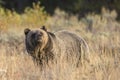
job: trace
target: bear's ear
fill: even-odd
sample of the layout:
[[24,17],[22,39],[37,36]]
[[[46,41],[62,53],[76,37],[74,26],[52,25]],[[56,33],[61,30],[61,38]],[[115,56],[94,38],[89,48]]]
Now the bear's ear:
[[30,32],[28,31],[32,31],[28,28],[27,27],[24,31],[25,36],[26,35]]
[[42,26],[41,29],[45,31],[47,31],[46,27],[44,26]]

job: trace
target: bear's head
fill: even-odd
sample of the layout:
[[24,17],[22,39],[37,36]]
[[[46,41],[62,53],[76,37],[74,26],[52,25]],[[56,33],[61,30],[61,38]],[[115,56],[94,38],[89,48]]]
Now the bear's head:
[[48,42],[49,38],[47,30],[44,25],[43,27],[38,30],[31,30],[28,28],[27,27],[24,31],[25,37],[25,41],[27,52],[30,54],[34,54],[37,49],[42,50],[45,48]]

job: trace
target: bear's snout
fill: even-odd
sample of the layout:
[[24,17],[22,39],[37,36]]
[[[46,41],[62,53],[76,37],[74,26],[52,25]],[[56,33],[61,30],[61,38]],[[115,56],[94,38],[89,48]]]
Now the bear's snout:
[[36,33],[35,36],[35,41],[40,42],[42,41],[42,34],[40,33]]

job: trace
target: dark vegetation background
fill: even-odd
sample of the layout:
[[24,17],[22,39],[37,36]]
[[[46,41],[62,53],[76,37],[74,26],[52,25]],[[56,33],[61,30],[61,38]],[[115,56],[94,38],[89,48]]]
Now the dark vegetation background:
[[118,15],[118,19],[120,19],[120,7],[119,3],[120,5],[120,0],[0,0],[0,3],[4,8],[17,11],[19,13],[23,13],[26,7],[32,7],[32,3],[34,2],[35,3],[40,2],[41,5],[44,6],[45,10],[50,14],[52,15],[54,14],[54,10],[57,8],[59,8],[65,11],[70,14],[78,14],[79,16],[79,18],[85,16],[85,14],[89,13],[90,12],[100,13],[101,9],[101,7],[104,7],[110,10],[116,9],[115,10],[117,11]]

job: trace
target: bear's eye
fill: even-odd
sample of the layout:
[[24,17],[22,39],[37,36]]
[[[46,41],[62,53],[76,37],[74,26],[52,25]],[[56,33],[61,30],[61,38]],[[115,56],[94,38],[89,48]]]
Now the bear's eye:
[[40,31],[36,31],[36,35],[38,36],[42,36],[44,34]]

